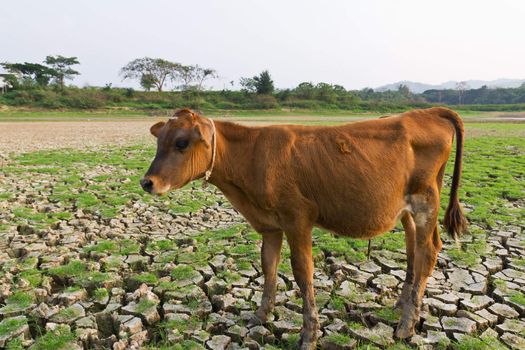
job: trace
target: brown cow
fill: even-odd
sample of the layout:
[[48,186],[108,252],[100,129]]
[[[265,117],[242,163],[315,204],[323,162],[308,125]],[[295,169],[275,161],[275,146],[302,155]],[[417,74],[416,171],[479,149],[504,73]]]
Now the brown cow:
[[402,291],[396,306],[402,308],[402,315],[396,331],[396,337],[405,338],[413,336],[427,279],[431,274],[442,245],[437,222],[443,176],[455,135],[457,139],[456,155],[450,200],[443,222],[449,233],[455,237],[467,228],[458,199],[464,135],[462,119],[454,112],[444,107],[410,111],[396,116],[335,126],[306,126],[292,125],[257,127],[247,127],[228,122],[213,121],[186,109],[176,112],[175,119],[153,125],[150,132],[158,138],[157,154],[141,183],[146,192],[161,194],[205,176],[224,193],[234,206],[263,237],[261,256],[265,282],[262,301],[253,319],[264,323],[275,305],[276,275],[284,232],[290,245],[293,274],[303,296],[303,328],[300,340],[301,349],[314,349],[319,325],[313,290],[312,228],[317,225],[342,236],[369,239],[392,229],[399,219],[405,228],[408,269]]

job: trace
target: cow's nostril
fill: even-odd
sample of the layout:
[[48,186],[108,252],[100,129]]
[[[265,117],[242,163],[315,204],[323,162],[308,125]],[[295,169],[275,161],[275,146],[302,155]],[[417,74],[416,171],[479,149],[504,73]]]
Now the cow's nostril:
[[147,178],[142,178],[140,181],[140,183],[143,189],[148,192],[151,192],[153,188],[153,182],[151,179]]

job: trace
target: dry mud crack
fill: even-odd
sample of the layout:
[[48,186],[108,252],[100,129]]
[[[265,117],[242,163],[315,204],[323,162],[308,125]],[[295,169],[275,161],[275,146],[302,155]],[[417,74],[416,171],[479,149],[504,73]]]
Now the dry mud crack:
[[[279,271],[279,289],[274,317],[266,325],[249,327],[246,321],[261,300],[262,276],[257,256],[259,242],[237,213],[225,205],[214,204],[191,214],[169,215],[139,201],[130,205],[119,219],[105,220],[78,209],[70,220],[62,220],[45,230],[38,230],[27,224],[12,228],[1,235],[2,282],[0,289],[2,326],[15,319],[21,324],[0,335],[0,347],[18,338],[21,345],[31,345],[39,327],[51,332],[76,334],[69,342],[79,348],[109,348],[118,349],[139,348],[153,341],[163,341],[215,349],[258,348],[263,346],[292,347],[301,328],[301,301],[290,270],[284,267]],[[523,349],[525,328],[525,307],[522,299],[525,288],[525,265],[513,263],[516,257],[523,256],[523,226],[501,227],[491,232],[488,245],[495,255],[468,267],[453,262],[444,249],[439,258],[438,267],[429,281],[418,331],[406,346],[430,348],[446,347],[448,343],[471,334],[497,339],[511,348]],[[321,249],[316,250],[315,286],[323,336],[320,343],[324,348],[337,349],[353,348],[359,342],[385,348],[394,344],[393,333],[397,316],[391,309],[405,275],[403,250],[385,250],[375,242],[370,260],[355,262],[343,254]],[[16,200],[30,200],[27,193]]]

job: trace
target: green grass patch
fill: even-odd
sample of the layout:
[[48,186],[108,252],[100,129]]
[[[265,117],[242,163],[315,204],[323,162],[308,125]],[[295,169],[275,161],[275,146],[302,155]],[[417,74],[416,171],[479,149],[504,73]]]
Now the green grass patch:
[[253,267],[252,263],[248,260],[241,260],[243,259],[236,261],[236,265],[238,270],[240,271],[247,270],[251,270]]
[[12,209],[12,211],[16,218],[23,219],[30,221],[37,222],[41,222],[46,220],[47,216],[45,213],[39,213],[30,208],[24,207],[17,207]]
[[196,317],[191,317],[187,320],[175,320],[165,321],[159,324],[160,328],[165,330],[172,329],[176,329],[182,333],[185,331],[190,330],[196,329],[200,324],[202,322]]
[[344,237],[337,237],[326,231],[318,228],[314,228],[313,233],[314,246],[317,247],[327,254],[339,256],[345,256],[348,261],[352,263],[357,263],[365,261],[368,244],[368,240],[361,240]]
[[400,311],[397,311],[389,307],[384,307],[384,308],[377,310],[374,311],[375,315],[380,318],[391,322],[397,322],[399,319],[401,315]]
[[83,251],[87,253],[93,252],[110,254],[115,253],[122,255],[136,254],[140,253],[140,245],[135,241],[131,239],[124,239],[126,240],[114,241],[102,241],[92,246],[84,247]]
[[337,296],[333,296],[330,300],[330,306],[334,309],[340,311],[346,311],[345,301],[344,298],[341,297],[336,295]]
[[32,287],[36,288],[40,287],[43,280],[43,278],[42,274],[39,270],[35,269],[31,269],[29,270],[21,271],[17,276],[17,278],[22,278],[28,281]]
[[206,349],[204,346],[192,340],[183,340],[182,342],[175,344],[164,345],[147,347],[146,349],[149,350],[202,350]]
[[117,252],[119,251],[119,247],[116,242],[112,241],[100,241],[94,245],[83,248],[83,251],[87,253],[93,252],[104,253],[112,253]]
[[349,336],[344,334],[333,333],[329,335],[326,338],[332,342],[340,346],[344,346],[350,344],[355,340]]
[[29,269],[35,268],[37,266],[38,262],[38,258],[34,256],[30,257],[28,257],[24,259],[20,262],[20,269],[24,270]]
[[389,232],[376,239],[377,243],[374,241],[374,245],[380,244],[378,249],[383,249],[392,251],[405,250],[405,237],[404,232]]
[[34,344],[31,348],[33,350],[66,350],[70,348],[70,343],[75,341],[76,337],[70,330],[65,327],[59,327],[55,331],[49,332],[38,338]]
[[452,349],[457,350],[503,350],[508,348],[497,339],[492,337],[485,337],[483,338],[466,335],[458,342],[452,342]]
[[111,278],[109,274],[104,272],[96,271],[89,271],[91,272],[84,273],[74,278],[74,282],[77,283],[84,288],[90,289],[94,287],[99,287],[105,282],[109,281]]
[[119,253],[123,255],[137,254],[140,253],[140,245],[136,243],[136,241],[130,239],[126,239],[118,242],[118,244],[120,248]]
[[153,301],[147,299],[143,299],[139,301],[136,306],[136,312],[140,313],[144,312],[149,309],[157,306],[157,303]]
[[227,284],[231,284],[240,280],[242,277],[239,273],[232,271],[226,270],[224,270],[217,273],[217,277],[221,278],[225,280]]
[[96,300],[100,301],[105,299],[105,298],[109,296],[109,293],[107,289],[105,288],[98,288],[93,291],[93,296],[95,299]]
[[81,290],[83,289],[79,286],[71,286],[67,287],[64,291],[64,293],[71,293],[76,292],[80,290]]
[[447,254],[452,260],[456,262],[460,265],[465,265],[469,267],[471,267],[479,263],[480,261],[480,257],[476,253],[469,251],[456,248],[446,250]]
[[525,258],[513,258],[511,262],[517,266],[525,267]]
[[68,264],[52,268],[48,270],[48,274],[61,278],[66,278],[73,277],[85,274],[87,270],[86,264],[80,261],[76,260],[68,263]]
[[172,270],[170,274],[173,279],[176,280],[186,280],[192,278],[194,275],[195,271],[192,266],[188,265],[181,265],[177,266]]
[[6,350],[24,350],[25,348],[21,339],[20,338],[16,338],[11,340],[6,344]]
[[19,308],[24,308],[28,307],[33,303],[34,299],[34,295],[27,292],[19,291],[17,291],[7,298],[5,300],[5,304],[6,302],[7,306]]
[[68,307],[59,311],[55,316],[59,318],[65,320],[71,319],[78,316],[78,315],[77,311],[73,308],[72,307]]
[[172,250],[175,246],[175,242],[171,240],[157,240],[159,241],[155,241],[148,243],[147,248],[148,251],[156,251],[154,252]]
[[[412,348],[405,344],[400,342],[386,348],[386,350],[411,350]],[[439,344],[437,348],[437,349],[441,350],[439,346]]]
[[131,278],[136,281],[141,283],[145,283],[151,285],[155,284],[158,282],[158,278],[155,274],[147,272],[145,272],[140,274],[132,276]]
[[364,325],[358,322],[348,322],[347,325],[349,329],[357,330],[359,329],[363,329],[364,327]]
[[9,318],[2,320],[0,323],[0,337],[6,336],[7,335],[19,329],[25,325],[27,325],[27,320],[23,318]]
[[0,201],[8,200],[14,197],[14,194],[9,192],[1,192],[0,195]]
[[509,300],[514,303],[518,304],[522,306],[525,306],[525,294],[522,294],[524,293],[517,291],[519,292],[514,292],[510,294]]

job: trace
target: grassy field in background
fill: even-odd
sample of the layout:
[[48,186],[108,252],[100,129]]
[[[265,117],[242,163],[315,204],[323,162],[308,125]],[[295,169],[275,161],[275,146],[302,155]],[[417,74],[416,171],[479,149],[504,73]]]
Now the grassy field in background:
[[[105,109],[88,111],[84,110],[46,110],[15,108],[0,110],[0,121],[52,121],[56,120],[65,121],[70,120],[74,121],[91,120],[146,119],[149,117],[169,117],[173,114],[171,110],[145,110],[123,109]],[[222,118],[220,117],[232,118],[236,120],[266,120],[266,119],[278,121],[278,119],[284,120],[288,117],[293,118],[289,122],[299,122],[301,118],[305,118],[305,120],[322,118],[323,119],[349,120],[371,118],[375,118],[389,113],[372,112],[360,113],[350,111],[332,110],[305,110],[292,110],[205,110],[202,112],[205,116]],[[518,118],[525,122],[525,111],[521,112],[491,112],[463,111],[458,108],[457,112],[468,121],[469,118],[481,119],[496,118]]]

